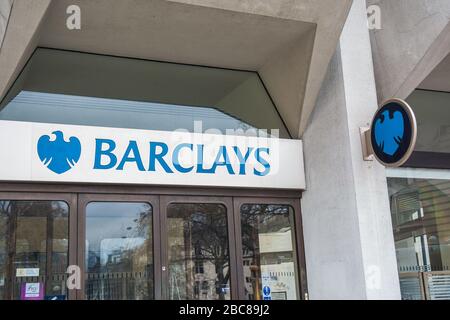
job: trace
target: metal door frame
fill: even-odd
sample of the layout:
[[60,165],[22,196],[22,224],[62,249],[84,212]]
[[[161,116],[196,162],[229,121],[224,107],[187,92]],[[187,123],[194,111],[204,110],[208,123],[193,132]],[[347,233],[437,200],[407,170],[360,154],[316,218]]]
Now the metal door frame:
[[243,275],[241,234],[240,229],[240,205],[244,203],[269,204],[280,204],[289,205],[294,208],[295,215],[297,263],[299,276],[300,299],[306,298],[307,290],[306,270],[300,202],[301,190],[274,190],[239,188],[206,188],[127,185],[39,183],[21,182],[0,182],[0,198],[7,200],[57,200],[66,201],[69,206],[69,265],[78,265],[81,269],[81,290],[69,290],[69,299],[84,299],[84,273],[85,263],[84,259],[85,241],[85,205],[92,201],[143,202],[149,202],[153,207],[153,247],[155,299],[162,299],[165,293],[162,285],[165,276],[162,271],[162,265],[167,266],[168,253],[167,248],[167,241],[162,236],[166,227],[166,216],[167,204],[175,202],[180,203],[222,203],[227,209],[227,218],[230,252],[230,274],[231,295],[232,299],[245,299],[243,290],[244,284],[241,279]]
[[49,183],[27,182],[0,182],[0,192],[18,192],[23,193],[27,192],[40,193],[63,193],[106,194],[138,194],[147,195],[200,196],[233,197],[290,198],[301,199],[301,190],[281,189],[277,190],[271,189],[231,188],[211,187],[173,186],[147,185],[90,184],[70,183]]

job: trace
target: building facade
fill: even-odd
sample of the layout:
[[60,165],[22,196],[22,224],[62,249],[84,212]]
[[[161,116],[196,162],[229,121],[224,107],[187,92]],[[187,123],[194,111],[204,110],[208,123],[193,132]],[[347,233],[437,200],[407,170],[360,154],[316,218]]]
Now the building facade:
[[[99,300],[121,299],[270,300],[333,299],[450,299],[450,110],[450,2],[446,0],[229,1],[209,0],[0,0],[0,300],[78,299]],[[364,157],[361,131],[369,126],[380,104],[392,98],[406,99],[416,115],[418,130],[416,149],[402,167],[386,168],[373,159]]]

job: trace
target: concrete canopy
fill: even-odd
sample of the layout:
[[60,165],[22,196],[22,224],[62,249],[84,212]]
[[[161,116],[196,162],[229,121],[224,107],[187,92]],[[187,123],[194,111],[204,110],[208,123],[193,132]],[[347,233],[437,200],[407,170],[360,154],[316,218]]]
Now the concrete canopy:
[[450,52],[445,59],[432,71],[418,87],[419,89],[439,91],[450,92]]
[[0,2],[0,48],[1,48],[6,29],[11,11],[13,2],[13,0],[5,0]]
[[[308,118],[312,111],[328,66],[347,16],[352,0],[266,0],[262,1],[238,0],[98,0],[94,1],[84,0],[15,0],[11,17],[0,56],[0,67],[4,72],[0,76],[0,94],[2,98],[33,51],[38,46],[120,56],[257,71],[265,84],[290,132],[293,137],[300,137],[305,129]],[[81,7],[81,30],[70,30],[66,27],[67,7],[75,4]]]
[[377,5],[381,8],[382,29],[371,31],[371,40],[373,52],[373,58],[378,98],[378,103],[394,97],[405,99],[419,86],[450,52],[450,0],[399,0],[395,1],[389,0],[368,0],[368,4]]

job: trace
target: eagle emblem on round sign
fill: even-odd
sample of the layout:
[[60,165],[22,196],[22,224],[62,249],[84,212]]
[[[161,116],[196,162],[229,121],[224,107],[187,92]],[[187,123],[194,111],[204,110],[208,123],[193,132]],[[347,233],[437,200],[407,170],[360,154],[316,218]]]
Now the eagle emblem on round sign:
[[372,153],[379,162],[384,165],[390,167],[399,167],[408,160],[414,149],[417,137],[417,122],[413,110],[405,101],[398,99],[393,99],[387,101],[378,109],[373,118],[369,132],[370,134],[368,141],[371,147]]

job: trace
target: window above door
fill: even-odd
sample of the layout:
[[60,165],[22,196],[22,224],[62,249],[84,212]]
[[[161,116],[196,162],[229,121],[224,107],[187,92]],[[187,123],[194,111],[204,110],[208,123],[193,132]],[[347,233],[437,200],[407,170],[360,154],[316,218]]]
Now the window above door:
[[181,129],[191,132],[227,133],[228,130],[241,135],[248,130],[266,129],[274,135],[279,135],[282,139],[290,137],[287,129],[258,74],[253,72],[170,63],[42,48],[37,48],[19,77],[0,106],[0,119],[22,121],[157,130],[170,131]]

